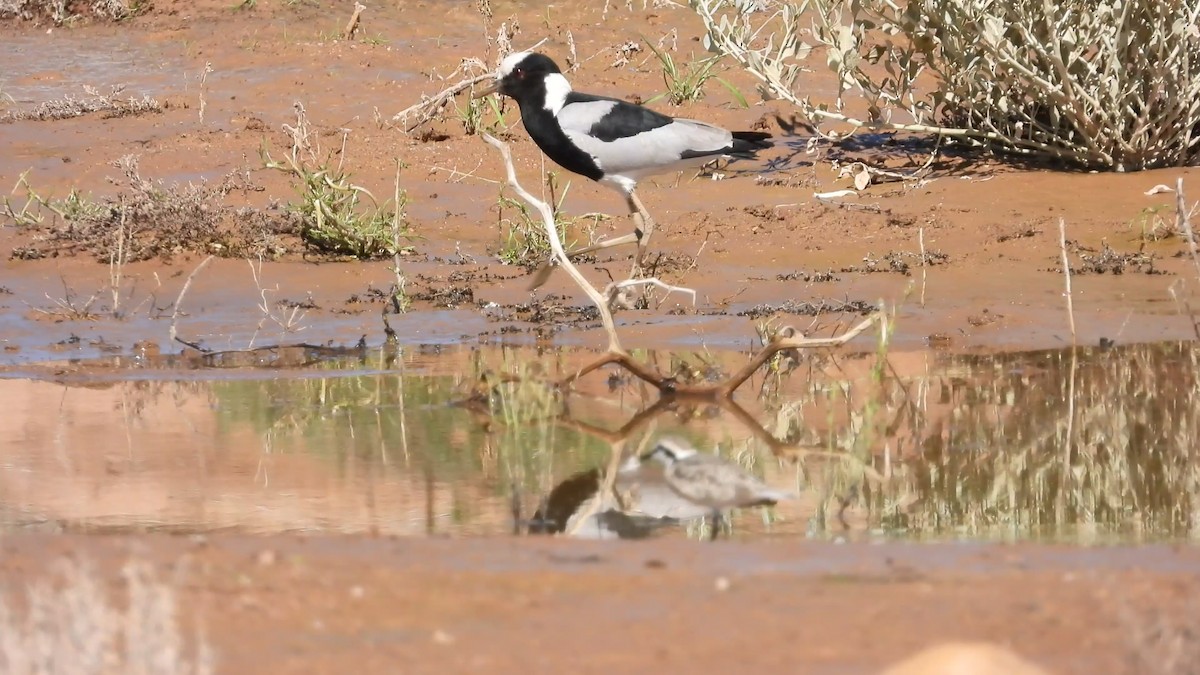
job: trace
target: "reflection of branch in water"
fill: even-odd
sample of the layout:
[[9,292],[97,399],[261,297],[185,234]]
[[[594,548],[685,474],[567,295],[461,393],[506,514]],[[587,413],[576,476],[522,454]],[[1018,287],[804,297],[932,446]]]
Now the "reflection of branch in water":
[[750,361],[735,373],[721,382],[698,384],[678,382],[674,377],[664,375],[635,359],[626,352],[611,350],[564,379],[560,384],[567,386],[584,376],[606,365],[615,364],[623,368],[633,375],[654,386],[664,395],[681,395],[710,397],[714,399],[727,399],[759,369],[777,353],[786,350],[841,346],[884,318],[882,312],[877,312],[837,337],[821,338],[796,337],[794,330],[786,329],[751,357]]
[[346,356],[365,356],[367,348],[366,334],[352,347],[342,347],[304,343],[265,346],[254,348],[215,351],[202,345],[198,341],[185,339],[178,334],[177,325],[183,301],[197,275],[216,257],[210,254],[192,270],[186,279],[174,304],[169,331],[170,339],[200,353],[198,359],[204,367],[307,367],[328,359]]
[[[660,527],[708,515],[711,510],[673,494],[655,470],[662,470],[652,462],[648,466],[638,462],[655,433],[647,430],[659,416],[679,411],[680,407],[697,403],[715,404],[734,418],[777,457],[787,457],[798,463],[813,458],[847,461],[867,480],[878,482],[884,479],[872,466],[850,452],[829,450],[819,446],[782,440],[774,436],[747,411],[730,398],[713,399],[707,396],[667,395],[639,411],[617,429],[611,429],[573,418],[565,407],[558,415],[522,421],[518,424],[552,423],[599,439],[610,445],[610,459],[606,464],[575,473],[554,486],[529,521],[521,521],[518,498],[514,493],[514,531],[520,531],[523,525],[531,533],[637,538],[648,536]],[[837,497],[837,518],[844,529],[849,529],[846,512],[858,497],[861,483],[855,483],[845,494]],[[509,423],[485,416],[480,421],[492,428]],[[640,445],[635,450],[626,447],[640,436]]]
[[198,354],[186,354],[189,360],[198,361],[201,366],[213,368],[239,368],[243,367],[270,368],[304,368],[341,357],[358,357],[365,360],[367,351],[366,337],[364,334],[354,346],[348,347],[302,343],[264,346],[251,349],[240,349],[216,351],[209,350],[199,345],[176,338],[180,342],[199,352]]

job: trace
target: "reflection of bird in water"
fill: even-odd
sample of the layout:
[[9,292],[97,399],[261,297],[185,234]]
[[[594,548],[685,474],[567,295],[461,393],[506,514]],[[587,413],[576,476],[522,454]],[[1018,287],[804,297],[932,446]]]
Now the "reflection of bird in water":
[[682,440],[668,437],[659,440],[655,448],[645,456],[663,464],[665,484],[675,493],[690,503],[708,510],[713,516],[712,538],[716,539],[724,510],[735,508],[773,505],[779,501],[796,498],[794,494],[772,488],[734,463],[712,454],[699,452]]
[[568,533],[573,536],[592,538],[646,538],[662,527],[707,516],[714,516],[713,539],[717,533],[722,511],[732,508],[767,505],[795,496],[789,493],[772,489],[736,465],[713,455],[699,452],[678,439],[664,438],[646,456],[629,458],[617,471],[610,494],[600,494],[603,481],[602,470],[592,469],[575,474],[556,486],[528,524],[529,533]]
[[634,539],[645,538],[653,533],[656,523],[635,520],[615,508],[611,497],[599,494],[603,478],[601,469],[594,468],[573,475],[555,486],[528,523],[529,534],[553,534],[566,533],[578,537],[607,539],[611,538]]
[[643,462],[635,456],[618,468],[610,494],[602,494],[603,472],[595,468],[575,474],[555,486],[528,524],[530,534],[566,533],[574,537],[638,539],[649,537],[661,528],[708,515],[710,510],[691,503],[666,486],[663,467],[655,462]]

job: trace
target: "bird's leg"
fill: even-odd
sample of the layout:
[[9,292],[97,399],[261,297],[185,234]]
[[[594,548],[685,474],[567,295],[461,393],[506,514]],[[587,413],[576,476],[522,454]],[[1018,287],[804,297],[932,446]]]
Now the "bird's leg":
[[626,195],[628,204],[635,227],[634,234],[638,247],[633,270],[630,277],[637,277],[641,275],[643,262],[648,243],[655,227],[655,222],[632,189]]
[[[638,249],[630,278],[636,278],[642,274],[642,263],[647,243],[656,224],[634,192],[630,191],[625,196],[635,228],[634,233],[605,240],[566,253],[570,258],[604,249],[636,242]],[[546,282],[553,270],[553,262],[549,261],[534,272],[529,289],[534,290]]]
[[710,532],[710,541],[716,541],[718,538],[723,519],[720,510],[714,509],[711,515],[712,522]]
[[[571,251],[567,252],[567,256],[571,258],[607,248],[632,243],[638,243],[637,234],[630,234],[613,239],[609,239]],[[528,290],[535,290],[546,282],[554,269],[555,265],[553,260],[549,260],[535,271]]]

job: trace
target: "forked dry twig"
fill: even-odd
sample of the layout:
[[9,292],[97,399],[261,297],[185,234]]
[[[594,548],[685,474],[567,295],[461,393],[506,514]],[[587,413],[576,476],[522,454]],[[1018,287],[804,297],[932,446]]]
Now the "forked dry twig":
[[483,138],[501,153],[505,166],[507,183],[525,201],[539,213],[556,262],[566,271],[597,308],[608,339],[607,352],[564,379],[560,385],[565,387],[592,371],[609,364],[617,364],[635,376],[656,387],[661,395],[668,396],[676,394],[727,398],[773,356],[782,350],[838,346],[844,344],[884,318],[882,308],[840,335],[828,338],[807,338],[793,330],[783,330],[750,359],[745,366],[723,382],[712,384],[681,383],[636,360],[621,347],[609,305],[619,289],[638,284],[653,284],[665,289],[693,292],[689,289],[670,286],[656,279],[644,280],[627,280],[610,284],[603,293],[590,283],[570,260],[563,246],[556,227],[553,210],[549,204],[534,196],[518,183],[509,145],[485,133]]
[[486,142],[499,150],[505,163],[507,182],[517,194],[541,215],[553,255],[557,261],[580,287],[597,308],[609,340],[608,352],[624,353],[617,335],[614,321],[608,307],[606,298],[592,286],[568,257],[560,239],[555,222],[553,210],[548,203],[532,195],[517,180],[515,168],[508,144],[486,133],[482,135]]
[[[489,71],[462,79],[430,97],[423,96],[421,101],[393,115],[391,119],[392,123],[403,123],[405,133],[410,133],[421,126],[435,119],[438,115],[457,95],[493,78],[494,74]],[[483,63],[473,59],[469,66],[478,63],[481,68]]]
[[669,295],[672,292],[679,292],[689,295],[694,306],[696,302],[696,291],[690,288],[668,284],[656,278],[645,278],[641,279],[627,279],[623,281],[613,282],[607,285],[604,290],[604,294],[608,299],[609,308],[628,308],[633,304],[625,290],[635,286],[655,286]]

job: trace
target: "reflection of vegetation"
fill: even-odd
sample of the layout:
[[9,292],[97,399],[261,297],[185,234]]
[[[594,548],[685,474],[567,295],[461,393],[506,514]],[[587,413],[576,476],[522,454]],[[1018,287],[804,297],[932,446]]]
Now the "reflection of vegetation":
[[[907,536],[942,535],[1075,538],[1192,536],[1199,513],[1200,469],[1194,468],[1193,447],[1200,425],[1200,346],[1171,344],[1100,350],[952,357],[887,353],[801,361],[785,375],[771,374],[771,394],[754,415],[773,438],[800,447],[799,486],[811,488],[817,506],[809,521],[809,531],[821,531],[842,516],[855,527]],[[578,472],[608,466],[610,439],[587,429],[587,417],[606,429],[636,406],[635,384],[616,384],[624,404],[572,395],[570,415],[577,424],[563,424],[563,395],[535,381],[539,369],[562,369],[561,354],[530,359],[527,350],[504,351],[497,364],[480,355],[463,376],[401,375],[396,362],[356,363],[350,367],[378,367],[370,375],[330,371],[331,376],[212,384],[223,428],[248,423],[279,453],[295,447],[330,458],[341,471],[369,469],[450,486],[458,522],[497,521],[497,501],[486,507],[471,501],[472,488],[503,499],[515,488],[527,511],[558,482]],[[740,461],[749,462],[754,445],[714,407],[678,404],[666,407],[698,446],[737,448]],[[483,416],[449,403],[465,395],[470,381],[481,381]],[[795,532],[794,528],[773,526],[775,532]]]
[[463,410],[445,405],[458,389],[452,377],[406,377],[393,373],[354,375],[331,370],[328,377],[315,377],[225,381],[212,384],[223,431],[232,431],[237,425],[248,424],[276,448],[287,446],[275,442],[289,436],[302,438],[305,450],[341,461],[356,460],[410,466],[414,459],[433,463],[459,478],[478,470],[478,462],[466,463],[482,443],[481,434]]
[[[548,491],[555,475],[564,475],[589,457],[568,449],[604,447],[586,443],[577,433],[554,430],[555,397],[543,386],[530,382],[497,385],[491,398],[496,423],[478,424],[467,409],[453,405],[467,390],[461,377],[400,374],[394,371],[347,375],[345,362],[324,362],[329,376],[259,380],[221,381],[212,385],[223,433],[248,423],[274,451],[297,446],[294,439],[302,439],[304,450],[323,455],[339,463],[364,462],[382,470],[389,468],[442,481],[462,482],[480,480],[498,493],[507,494],[514,484],[527,491]],[[397,369],[395,362],[379,363],[380,369]],[[555,457],[563,464],[555,468]]]
[[1200,470],[1194,466],[1193,450],[1200,427],[1200,353],[1194,345],[1166,344],[1105,351],[1049,352],[1018,355],[956,357],[936,372],[924,378],[886,377],[877,395],[883,418],[875,428],[888,452],[875,448],[874,466],[885,478],[863,485],[870,525],[887,531],[979,535],[1092,537],[1101,534],[1147,537],[1190,536],[1197,527]]

